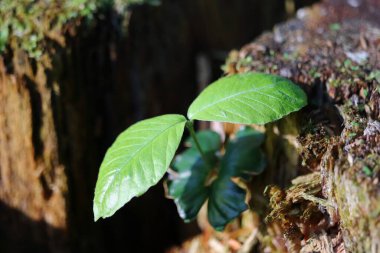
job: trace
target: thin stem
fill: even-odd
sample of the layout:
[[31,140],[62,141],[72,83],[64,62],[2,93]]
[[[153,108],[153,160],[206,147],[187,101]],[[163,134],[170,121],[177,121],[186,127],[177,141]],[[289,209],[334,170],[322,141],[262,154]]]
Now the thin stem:
[[189,120],[186,122],[186,126],[190,133],[190,135],[194,141],[195,143],[195,145],[201,156],[203,161],[205,162],[206,166],[210,167],[211,169],[211,165],[208,160],[200,145],[195,133],[193,123],[193,122]]

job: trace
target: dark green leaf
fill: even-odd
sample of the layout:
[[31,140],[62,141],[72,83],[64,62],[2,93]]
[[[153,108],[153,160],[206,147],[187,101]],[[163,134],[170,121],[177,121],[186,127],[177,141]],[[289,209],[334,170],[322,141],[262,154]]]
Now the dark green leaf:
[[217,162],[215,154],[219,149],[221,144],[220,137],[216,132],[210,131],[201,131],[196,133],[196,135],[201,147],[212,167],[206,166],[194,144],[192,139],[189,138],[186,142],[191,147],[179,155],[176,156],[172,165],[174,172],[170,174],[168,184],[168,192],[170,197],[174,198],[179,213],[182,219],[186,221],[190,221],[195,218],[197,214],[209,195],[209,188],[207,182]]
[[[206,184],[207,179],[212,169],[206,166],[197,150],[192,147],[176,157],[173,163],[173,169],[175,172],[170,174],[168,184],[168,193],[174,200],[177,206],[178,211],[182,219],[186,221],[190,221],[195,218],[203,204],[207,198],[209,193],[209,188]],[[208,156],[209,161],[216,162],[216,159],[211,156],[210,152]]]
[[95,220],[111,216],[120,208],[132,198],[141,195],[147,191],[149,187],[156,184],[164,175],[173,157],[182,137],[186,119],[181,115],[165,115],[141,121],[131,126],[118,136],[116,140],[108,150],[103,161],[100,169],[95,191],[94,204],[93,208]]
[[[218,133],[215,132],[210,130],[205,130],[203,131],[199,131],[195,134],[199,142],[202,149],[204,153],[211,152],[215,152],[219,150],[221,145],[221,139]],[[195,145],[194,140],[190,137],[186,140],[185,144],[186,146],[195,147]]]
[[235,138],[229,141],[227,145],[226,151],[221,163],[221,167],[220,176],[241,177],[248,180],[250,175],[256,175],[262,172],[266,164],[263,152],[260,149],[260,145],[261,146],[264,140],[264,134],[253,129],[254,128],[246,127],[241,130],[237,132]]
[[[225,154],[222,159],[218,173],[204,164],[198,151],[194,148],[188,149],[175,159],[172,167],[175,172],[171,173],[168,185],[169,195],[174,198],[176,204],[180,215],[185,221],[193,220],[197,214],[208,197],[208,218],[211,225],[218,230],[222,230],[228,222],[235,218],[242,212],[248,208],[245,202],[246,194],[245,190],[232,181],[232,177],[239,177],[248,181],[251,175],[260,173],[264,169],[265,163],[265,159],[260,147],[264,140],[263,134],[249,127],[246,127],[236,133],[235,138],[229,141],[227,145]],[[208,145],[205,141],[210,140],[209,135],[197,133],[203,150]],[[206,153],[208,160],[212,161],[212,167],[216,166],[216,156],[211,152]],[[215,147],[219,146],[220,139],[217,140],[218,145],[210,145]],[[210,180],[213,172],[214,180]]]
[[303,91],[289,80],[278,76],[260,73],[245,73],[221,78],[207,87],[194,101],[191,105],[188,111],[188,118],[198,120],[228,122],[246,124],[264,124],[278,119],[294,111],[298,110],[307,104],[307,97]]
[[218,177],[218,179],[214,181],[211,187],[209,199],[208,204],[208,219],[210,224],[218,231],[223,230],[226,224],[248,208],[247,204],[245,202],[246,191],[238,186],[228,177]]
[[246,180],[250,179],[251,175],[255,175],[261,173],[265,166],[265,158],[259,147],[264,142],[264,135],[261,133],[249,127],[246,127],[238,132],[235,137],[228,143],[225,154],[222,159],[221,164],[221,168],[219,172],[218,177],[214,182],[211,187],[208,205],[208,218],[211,225],[218,230],[222,230],[228,222],[235,218],[248,208],[247,204],[245,203],[246,191],[230,180],[233,177],[239,177]]

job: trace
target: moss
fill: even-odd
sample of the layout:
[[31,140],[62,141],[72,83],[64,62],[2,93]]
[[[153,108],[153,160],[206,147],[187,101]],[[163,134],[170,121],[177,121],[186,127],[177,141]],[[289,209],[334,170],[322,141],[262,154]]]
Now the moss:
[[341,25],[338,23],[333,23],[329,25],[329,29],[333,31],[339,31],[341,29]]
[[70,20],[80,17],[90,16],[97,8],[95,0],[77,0],[71,1],[67,0],[60,3],[55,2],[24,0],[19,1],[7,0],[3,0],[0,6],[0,29],[2,33],[0,37],[0,49],[4,50],[8,43],[14,43],[16,47],[22,48],[28,53],[30,57],[38,58],[42,55],[43,51],[42,41],[47,37],[51,37],[60,33],[63,26]]
[[335,172],[330,172],[335,174],[334,180],[335,184],[334,193],[338,206],[341,225],[345,232],[350,237],[346,237],[346,242],[350,249],[356,252],[370,252],[371,248],[371,241],[379,237],[377,228],[379,220],[379,212],[380,202],[377,196],[378,189],[376,185],[379,167],[379,156],[371,154],[362,159],[358,159],[351,165],[345,160],[340,160],[335,168]]
[[33,0],[2,0],[0,3],[0,53],[4,52],[8,46],[15,48],[20,48],[26,51],[30,57],[39,59],[46,49],[46,41],[51,40],[62,43],[63,39],[64,28],[69,22],[83,19],[90,20],[95,14],[98,11],[105,8],[113,8],[121,13],[125,13],[129,5],[145,3],[156,5],[160,2],[157,0],[69,0],[55,1]]
[[371,71],[371,72],[367,78],[367,80],[376,80],[379,84],[380,82],[380,70],[374,69],[376,70]]

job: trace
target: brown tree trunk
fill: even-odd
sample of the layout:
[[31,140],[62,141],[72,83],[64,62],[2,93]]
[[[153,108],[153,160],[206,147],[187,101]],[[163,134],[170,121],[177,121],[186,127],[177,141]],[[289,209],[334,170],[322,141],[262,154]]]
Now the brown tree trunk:
[[2,214],[0,218],[1,224],[1,244],[5,247],[5,251],[24,251],[31,250],[30,245],[39,250],[41,246],[44,251],[59,247],[59,252],[66,252],[67,228],[66,204],[65,195],[67,191],[67,180],[63,165],[59,160],[57,137],[51,106],[52,99],[51,91],[47,86],[43,63],[32,66],[25,54],[19,51],[14,51],[13,65],[18,75],[8,74],[3,57],[0,61],[0,174],[0,196],[1,200],[0,209]]

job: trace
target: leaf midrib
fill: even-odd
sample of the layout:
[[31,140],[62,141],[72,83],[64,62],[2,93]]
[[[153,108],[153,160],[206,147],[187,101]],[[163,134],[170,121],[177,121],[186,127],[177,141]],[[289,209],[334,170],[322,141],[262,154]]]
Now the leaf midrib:
[[[183,121],[179,122],[177,122],[169,126],[162,131],[157,134],[151,139],[143,144],[138,150],[133,153],[128,160],[129,161],[124,162],[116,172],[111,174],[112,175],[116,174],[115,178],[124,170],[125,166],[133,160],[136,156],[142,150],[150,143],[154,142],[159,136],[165,132],[170,128],[178,124],[183,123]],[[117,180],[113,180],[111,181],[115,181]],[[105,178],[107,177],[102,177]],[[110,188],[112,187],[107,187]]]
[[259,88],[255,88],[239,92],[232,95],[224,98],[208,105],[204,107],[200,110],[196,112],[191,116],[188,117],[190,118],[194,118],[192,117],[199,113],[219,103],[221,103],[225,101],[233,98],[242,94],[244,94],[261,90],[274,87],[277,84],[270,84],[270,85],[263,87]]

